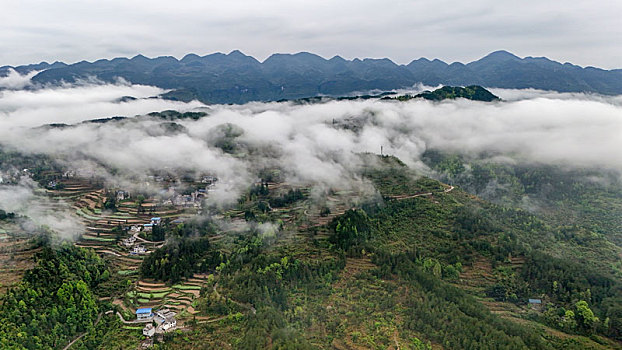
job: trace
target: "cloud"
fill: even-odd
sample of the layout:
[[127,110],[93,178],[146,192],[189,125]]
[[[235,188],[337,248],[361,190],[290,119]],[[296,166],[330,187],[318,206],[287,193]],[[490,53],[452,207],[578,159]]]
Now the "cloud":
[[[137,85],[130,85],[121,81],[116,84],[87,84],[38,89],[6,91],[0,92],[0,128],[8,126],[14,127],[19,126],[29,127],[53,123],[77,123],[85,120],[122,115],[130,116],[168,109],[185,110],[204,106],[199,102],[182,103],[153,98],[165,91],[156,87]],[[120,103],[119,99],[126,96],[134,97],[138,99]]]
[[85,231],[85,226],[75,215],[71,215],[71,207],[65,202],[58,200],[53,200],[44,195],[38,193],[38,185],[29,178],[23,177],[17,185],[0,185],[0,209],[20,215],[19,222],[22,227],[26,232],[33,233],[39,231],[41,228],[50,229],[58,233],[60,238],[71,240],[75,239]]
[[0,76],[0,89],[21,89],[31,84],[31,78],[41,71],[32,71],[27,74],[23,75],[19,74],[18,72],[9,67],[7,76]]
[[[0,145],[27,153],[46,154],[68,167],[104,176],[110,185],[137,186],[155,171],[177,173],[214,174],[221,180],[209,199],[211,205],[232,204],[264,168],[278,168],[285,180],[293,184],[314,185],[316,194],[331,188],[349,189],[369,194],[375,190],[360,174],[361,163],[357,154],[363,152],[379,153],[382,146],[384,153],[397,156],[410,166],[423,171],[429,171],[420,159],[425,150],[436,149],[477,156],[484,153],[504,162],[540,162],[580,167],[602,167],[622,172],[622,159],[618,154],[622,146],[622,107],[620,96],[609,97],[581,94],[563,94],[533,90],[495,90],[505,101],[484,103],[465,100],[445,101],[440,103],[418,100],[403,102],[371,100],[359,101],[334,101],[316,104],[274,103],[251,103],[243,105],[213,105],[208,107],[196,102],[182,103],[153,98],[164,91],[156,88],[119,83],[99,85],[91,84],[4,92],[0,101]],[[149,112],[165,109],[198,110],[208,111],[208,115],[197,120],[179,119],[166,121],[144,115]],[[124,115],[129,118],[105,123],[84,123],[86,119]],[[65,127],[41,127],[52,122],[73,124]],[[122,96],[133,96],[138,99],[121,101]]]

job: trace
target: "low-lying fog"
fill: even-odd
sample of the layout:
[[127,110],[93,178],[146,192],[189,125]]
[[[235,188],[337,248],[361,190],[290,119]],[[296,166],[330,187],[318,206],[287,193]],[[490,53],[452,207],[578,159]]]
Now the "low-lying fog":
[[[257,170],[267,166],[277,166],[282,169],[288,181],[340,187],[358,186],[361,182],[355,172],[359,152],[385,153],[396,156],[415,169],[429,171],[419,158],[426,149],[436,149],[474,155],[488,153],[506,161],[552,163],[580,167],[602,167],[622,172],[622,98],[582,94],[563,94],[545,91],[491,89],[504,100],[492,103],[457,100],[438,103],[421,100],[402,102],[373,100],[335,101],[313,104],[279,103],[251,103],[244,105],[204,105],[198,102],[184,103],[155,98],[164,91],[158,88],[125,83],[103,84],[85,82],[72,86],[27,88],[28,84],[13,76],[0,79],[0,86],[13,86],[0,92],[0,146],[28,153],[40,153],[56,157],[69,167],[82,168],[87,164],[96,172],[120,183],[129,176],[143,175],[154,169],[213,173],[225,181],[213,201],[233,201],[244,187],[257,178]],[[208,115],[197,120],[188,119],[168,121],[157,118],[136,116],[169,109],[184,111],[204,110]],[[87,120],[126,115],[126,120],[104,123],[80,123]],[[52,123],[72,124],[72,127],[40,127]],[[114,180],[106,169],[115,168]],[[228,153],[222,150],[223,141],[229,146]],[[1,81],[12,78],[12,83]]]

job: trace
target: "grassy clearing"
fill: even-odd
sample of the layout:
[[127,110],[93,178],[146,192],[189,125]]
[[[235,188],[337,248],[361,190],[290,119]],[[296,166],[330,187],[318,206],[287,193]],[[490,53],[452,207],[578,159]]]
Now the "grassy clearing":
[[175,285],[171,288],[182,290],[201,290],[202,287],[194,285],[184,285],[179,284]]
[[159,299],[163,298],[171,292],[169,291],[166,291],[162,292],[152,292],[154,293],[139,292],[138,291],[137,296],[141,298],[155,299]]
[[139,271],[137,270],[121,270],[117,271],[117,273],[122,276],[126,276],[138,274]]

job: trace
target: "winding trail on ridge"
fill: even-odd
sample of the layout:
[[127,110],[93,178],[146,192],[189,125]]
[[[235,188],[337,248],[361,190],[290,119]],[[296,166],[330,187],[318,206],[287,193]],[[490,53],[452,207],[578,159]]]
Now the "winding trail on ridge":
[[[428,192],[424,193],[419,193],[411,195],[402,195],[388,196],[386,197],[392,199],[397,200],[402,200],[414,198],[424,196],[429,196],[434,194],[435,192]],[[444,191],[440,192],[436,192],[437,193],[449,193],[456,187],[449,185],[449,187],[442,190]]]
[[[76,342],[85,336],[88,332],[83,332],[82,334],[77,337],[64,347],[63,350],[67,350]],[[94,327],[97,326],[97,325],[101,319],[103,312],[100,312],[94,324]]]

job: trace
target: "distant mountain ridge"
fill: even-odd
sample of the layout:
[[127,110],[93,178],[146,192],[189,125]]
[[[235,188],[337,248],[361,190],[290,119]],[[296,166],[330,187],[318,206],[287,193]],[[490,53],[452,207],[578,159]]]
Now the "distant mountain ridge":
[[[169,56],[150,58],[140,55],[130,58],[103,59],[93,62],[84,61],[69,65],[59,62],[13,67],[20,73],[36,70],[44,70],[33,78],[34,83],[55,84],[94,77],[107,82],[122,78],[132,83],[152,85],[174,90],[165,96],[172,99],[187,100],[197,98],[206,103],[243,103],[251,101],[270,101],[302,98],[322,95],[337,96],[373,90],[387,90],[411,87],[418,83],[434,86],[442,84],[460,86],[475,85],[503,88],[531,88],[564,92],[588,92],[612,95],[622,93],[622,69],[607,70],[591,67],[585,68],[567,63],[562,64],[543,57],[532,57],[520,58],[506,51],[496,51],[476,61],[465,64],[458,62],[449,64],[437,59],[431,61],[425,58],[415,60],[406,65],[399,65],[388,59],[359,59],[347,60],[337,56],[327,59],[311,53],[303,52],[295,54],[274,54],[261,62],[236,50],[228,54],[216,53],[204,56],[189,54],[180,60]],[[6,75],[11,66],[0,67],[0,76]]]

